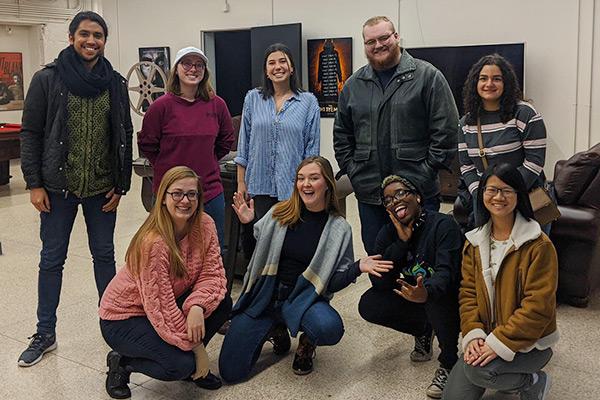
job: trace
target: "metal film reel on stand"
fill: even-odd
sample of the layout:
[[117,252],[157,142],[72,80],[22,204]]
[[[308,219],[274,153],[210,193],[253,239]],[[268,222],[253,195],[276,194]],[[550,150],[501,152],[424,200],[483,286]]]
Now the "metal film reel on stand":
[[[165,93],[165,85],[167,78],[162,69],[154,63],[149,61],[142,61],[133,65],[127,73],[128,87],[129,92],[138,93],[137,101],[134,102],[134,96],[130,93],[130,106],[138,115],[143,116],[145,112],[143,108],[145,102],[149,106],[157,96],[153,96],[154,94],[161,95]],[[137,77],[138,85],[134,84],[134,77]],[[163,85],[160,86],[161,81]]]
[[[127,73],[128,89],[130,93],[129,100],[131,108],[139,115],[143,117],[147,108],[153,103],[155,99],[166,92],[165,85],[167,81],[167,77],[161,68],[155,63],[148,61],[142,61],[133,65]],[[141,197],[144,207],[148,212],[152,207],[152,201],[153,197],[152,188],[152,183],[153,171],[149,161],[145,157],[139,156],[133,163],[133,168],[136,174],[142,177],[142,182]],[[135,94],[137,92],[137,99]]]

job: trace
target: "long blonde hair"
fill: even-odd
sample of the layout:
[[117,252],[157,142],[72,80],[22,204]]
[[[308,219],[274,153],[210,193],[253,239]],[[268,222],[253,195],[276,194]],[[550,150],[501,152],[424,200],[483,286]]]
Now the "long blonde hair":
[[149,249],[147,243],[157,236],[161,237],[169,249],[170,267],[171,275],[179,278],[186,275],[186,266],[175,238],[174,225],[170,215],[164,203],[168,188],[176,181],[187,178],[193,178],[197,180],[198,206],[195,213],[188,222],[189,230],[200,224],[203,208],[203,192],[198,175],[188,167],[182,166],[177,166],[168,170],[164,175],[158,189],[153,207],[148,217],[135,234],[127,250],[126,259],[127,266],[133,275],[138,276],[143,268]]
[[[321,156],[312,156],[303,160],[299,165],[296,171],[296,176],[303,167],[312,163],[316,164],[320,167],[321,173],[326,181],[328,189],[326,193],[326,211],[330,214],[337,216],[342,216],[339,206],[337,197],[335,180],[332,167],[329,161],[325,158]],[[290,199],[277,203],[274,207],[273,214],[273,218],[281,224],[285,226],[293,226],[299,221],[301,216],[302,202],[297,185],[298,184],[294,183],[294,188]]]

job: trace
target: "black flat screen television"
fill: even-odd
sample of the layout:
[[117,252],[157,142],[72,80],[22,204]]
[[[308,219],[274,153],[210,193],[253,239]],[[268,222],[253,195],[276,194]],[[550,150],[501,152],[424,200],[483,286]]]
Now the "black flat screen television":
[[476,45],[462,46],[427,47],[417,48],[406,48],[413,57],[424,60],[429,62],[442,72],[450,85],[460,116],[464,114],[463,110],[462,91],[463,86],[468,73],[472,65],[478,61],[482,56],[497,53],[508,59],[514,68],[521,88],[523,90],[524,70],[524,43],[509,44]]

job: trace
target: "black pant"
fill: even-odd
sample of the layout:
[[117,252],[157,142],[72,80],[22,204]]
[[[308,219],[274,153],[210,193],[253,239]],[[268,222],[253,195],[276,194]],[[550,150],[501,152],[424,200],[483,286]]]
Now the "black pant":
[[258,195],[253,197],[255,212],[255,220],[249,223],[242,225],[242,247],[245,258],[249,260],[252,255],[256,245],[256,241],[254,237],[254,224],[259,220],[278,202],[277,198],[265,195]]
[[[100,326],[102,334],[107,344],[114,350],[122,355],[121,365],[131,372],[138,372],[153,378],[164,381],[182,380],[192,375],[196,369],[194,352],[190,351],[184,351],[164,341],[156,332],[147,317],[134,317],[124,320],[116,321],[100,320]],[[202,343],[206,346],[217,331],[228,318],[232,305],[232,299],[227,295],[216,309],[205,321],[205,335]]]
[[438,339],[441,352],[438,360],[443,368],[451,369],[458,359],[457,352],[458,337],[460,330],[460,321],[457,296],[453,298],[449,296],[436,301],[429,300],[424,304],[410,302],[390,290],[378,290],[371,288],[362,295],[358,306],[361,317],[369,322],[391,328],[395,330],[415,336],[420,336],[425,334],[433,328]]

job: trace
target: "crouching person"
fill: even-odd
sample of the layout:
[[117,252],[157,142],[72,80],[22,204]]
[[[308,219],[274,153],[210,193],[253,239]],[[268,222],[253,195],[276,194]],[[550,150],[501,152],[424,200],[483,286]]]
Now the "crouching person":
[[558,262],[554,246],[534,219],[525,183],[519,171],[508,164],[498,164],[487,169],[480,179],[476,210],[480,210],[476,220],[481,222],[480,226],[466,234],[467,240],[463,253],[462,280],[459,297],[464,356],[452,370],[443,399],[479,400],[487,389],[519,393],[522,400],[545,400],[550,388],[550,377],[542,369],[552,357],[552,347],[559,339],[556,321],[556,293],[558,277]]
[[423,196],[413,182],[400,176],[392,175],[384,179],[382,186],[384,203],[390,219],[389,223],[380,230],[376,242],[376,254],[382,255],[383,259],[394,261],[393,269],[378,276],[370,275],[372,287],[362,295],[359,304],[359,313],[365,320],[414,336],[415,346],[409,357],[414,362],[429,361],[432,357],[432,337],[437,336],[441,352],[438,358],[440,365],[426,392],[429,397],[441,398],[448,375],[458,358],[457,349],[460,322],[458,311],[458,289],[460,282],[460,259],[463,242],[459,227],[450,216],[432,211],[426,211],[422,206]]
[[173,167],[163,176],[152,211],[132,240],[126,255],[126,263],[109,285],[102,298],[99,311],[101,332],[112,351],[107,355],[108,373],[105,389],[112,398],[129,398],[131,394],[128,384],[131,372],[137,372],[163,381],[193,380],[197,386],[207,389],[219,389],[222,381],[208,370],[208,359],[204,347],[228,317],[231,307],[231,300],[226,294],[226,279],[221,259],[215,223],[202,209],[202,190],[198,176],[188,167]]
[[[297,170],[296,181],[291,198],[278,203],[261,219],[255,225],[254,232],[257,243],[245,277],[241,295],[234,307],[231,325],[223,343],[219,360],[220,375],[226,381],[234,383],[247,379],[266,341],[273,343],[274,354],[285,355],[291,347],[290,333],[294,337],[302,330],[292,367],[295,374],[302,375],[310,373],[313,369],[313,360],[316,346],[336,345],[345,333],[341,317],[329,303],[332,293],[341,290],[352,282],[363,272],[382,271],[391,268],[391,264],[370,257],[354,263],[351,228],[339,211],[332,168],[329,162],[323,157],[313,156],[302,161]],[[234,197],[234,208],[243,224],[255,218],[253,200],[247,202],[239,192]]]

